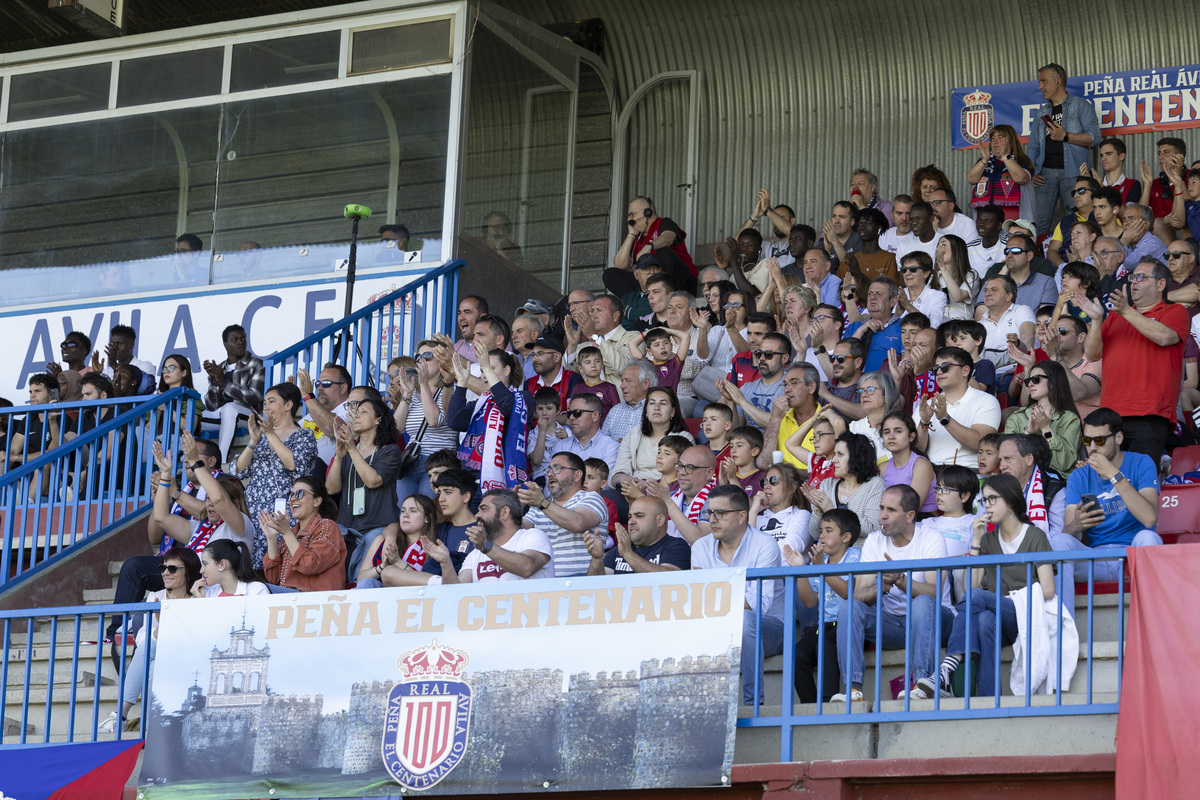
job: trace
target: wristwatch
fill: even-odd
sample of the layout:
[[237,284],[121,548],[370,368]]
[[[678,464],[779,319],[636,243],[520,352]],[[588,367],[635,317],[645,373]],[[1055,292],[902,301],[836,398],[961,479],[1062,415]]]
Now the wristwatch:
[[952,418],[948,415],[938,420],[940,424],[943,428],[948,426]]
[[493,543],[489,538],[480,549],[483,554],[487,554],[493,548]]
[[193,471],[204,467],[204,463],[202,460],[198,460],[190,465]]
[[815,355],[819,355],[827,353],[827,348],[823,345],[813,351]]
[[539,505],[539,509],[543,510],[543,511],[547,509],[551,503],[551,500],[548,498],[544,498],[542,502]]
[[1115,485],[1122,481],[1126,480],[1126,478],[1121,471],[1117,471],[1113,476],[1111,480],[1111,484],[1115,487]]
[[1053,436],[1053,430],[1048,430],[1043,433],[1045,440],[1052,440]]
[[311,393],[310,393],[303,396],[302,399],[305,403],[306,402],[310,400],[315,396]]
[[178,501],[178,500],[181,495],[181,490],[177,488],[171,492],[171,500],[174,502]]

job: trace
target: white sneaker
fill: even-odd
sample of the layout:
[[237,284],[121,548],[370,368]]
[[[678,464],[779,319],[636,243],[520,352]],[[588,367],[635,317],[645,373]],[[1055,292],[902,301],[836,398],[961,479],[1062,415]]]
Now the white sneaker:
[[119,718],[117,712],[111,712],[106,719],[101,722],[98,728],[98,733],[115,733]]
[[[861,702],[864,700],[864,696],[861,690],[857,689],[852,689],[850,702]],[[845,693],[837,693],[832,696],[830,702],[846,702],[846,697]]]

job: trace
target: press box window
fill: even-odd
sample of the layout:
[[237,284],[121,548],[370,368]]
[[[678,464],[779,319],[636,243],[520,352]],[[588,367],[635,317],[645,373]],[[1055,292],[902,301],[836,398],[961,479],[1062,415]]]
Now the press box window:
[[451,59],[451,42],[452,20],[448,18],[438,20],[357,31],[352,33],[350,74],[358,74],[440,63],[448,63]]
[[315,34],[245,43],[232,47],[231,91],[236,92],[336,79],[341,35],[339,31],[330,31]]
[[120,63],[119,70],[117,106],[125,107],[220,94],[224,51],[221,47],[125,60]]
[[52,117],[107,109],[112,65],[105,63],[29,74],[21,74],[12,76],[8,121],[13,122]]

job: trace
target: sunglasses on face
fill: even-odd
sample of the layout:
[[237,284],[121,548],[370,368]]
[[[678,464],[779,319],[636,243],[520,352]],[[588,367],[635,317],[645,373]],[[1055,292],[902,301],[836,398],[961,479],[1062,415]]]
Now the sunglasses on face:
[[1036,385],[1040,384],[1047,377],[1043,375],[1033,375],[1029,377],[1024,379],[1024,385],[1027,387]]
[[314,382],[315,386],[323,388],[329,388],[334,385],[345,385],[346,382],[331,380],[319,380]]
[[1101,447],[1105,445],[1110,437],[1108,434],[1104,436],[1097,436],[1095,437],[1081,436],[1081,442],[1085,447],[1094,444],[1099,447]]
[[1004,255],[1018,255],[1029,251],[1027,249],[1019,247],[1011,247],[1004,250]]
[[1074,332],[1067,328],[1061,327],[1056,329],[1060,336],[1067,336]]
[[943,375],[947,373],[952,369],[956,367],[966,366],[965,365],[961,365],[950,362],[935,365],[932,371]]
[[1086,187],[1080,187],[1073,190],[1072,193],[1075,196],[1079,196],[1086,193],[1090,193],[1091,190]]
[[764,350],[754,350],[754,357],[765,359],[769,359],[782,356],[784,354],[780,352]]
[[723,308],[727,310],[732,309],[740,308],[744,305],[742,303],[732,302],[724,304]]
[[923,268],[918,266],[908,266],[904,267],[901,267],[899,271],[904,274],[915,273],[923,271]]
[[166,573],[171,575],[175,575],[181,568],[181,567],[177,565],[173,565],[163,564],[160,569],[160,572]]
[[829,357],[831,362],[837,364],[844,364],[848,360],[854,358],[853,356],[849,355],[838,355]]
[[583,415],[587,413],[596,413],[588,409],[574,409],[566,412],[566,416],[573,419],[579,419]]
[[780,479],[778,475],[774,475],[762,479],[760,482],[760,488],[764,488],[769,485],[774,487],[780,483]]
[[430,360],[434,358],[434,354],[430,352],[427,352],[416,355],[414,360],[419,363],[423,361]]
[[1167,252],[1164,257],[1168,260],[1177,260],[1183,258],[1190,253],[1182,251],[1175,251],[1171,252]]
[[72,341],[64,341],[60,343],[60,348],[72,349],[82,347],[79,343]]
[[302,500],[306,495],[306,489],[297,489],[289,492],[288,497],[289,500]]

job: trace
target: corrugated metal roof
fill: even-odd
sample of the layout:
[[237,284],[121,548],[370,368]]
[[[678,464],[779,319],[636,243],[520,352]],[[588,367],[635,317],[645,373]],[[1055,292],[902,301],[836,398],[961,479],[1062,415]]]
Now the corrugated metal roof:
[[[1001,0],[980,6],[937,0],[837,0],[828,3],[725,0],[496,0],[501,5],[539,23],[600,17],[606,25],[605,62],[610,66],[621,102],[652,75],[669,70],[697,69],[701,76],[700,140],[696,231],[687,231],[692,242],[715,242],[734,232],[753,207],[756,189],[769,188],[775,201],[795,206],[799,218],[820,227],[834,201],[847,195],[851,171],[863,165],[880,175],[880,193],[887,197],[908,190],[912,171],[933,162],[949,174],[960,197],[967,197],[965,174],[975,155],[950,152],[949,98],[953,87],[1034,79],[1039,66],[1054,60],[1077,74],[1184,65],[1198,61],[1200,31],[1187,4],[1141,5],[1099,0],[1085,8],[1038,0]],[[686,124],[686,93],[677,85],[654,89],[631,124],[627,194],[649,193],[664,215],[682,218]],[[1125,137],[1130,149],[1129,173],[1136,175],[1136,159],[1153,155],[1154,133]],[[1179,132],[1194,153],[1200,143],[1197,130]]]

